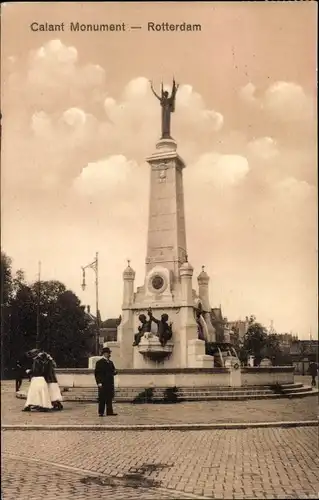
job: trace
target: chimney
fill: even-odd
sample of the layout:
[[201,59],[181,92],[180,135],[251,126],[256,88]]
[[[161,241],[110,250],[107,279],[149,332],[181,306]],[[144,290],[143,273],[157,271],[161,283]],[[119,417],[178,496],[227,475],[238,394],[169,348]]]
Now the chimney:
[[87,309],[88,314],[90,314],[90,304],[89,306],[88,304]]

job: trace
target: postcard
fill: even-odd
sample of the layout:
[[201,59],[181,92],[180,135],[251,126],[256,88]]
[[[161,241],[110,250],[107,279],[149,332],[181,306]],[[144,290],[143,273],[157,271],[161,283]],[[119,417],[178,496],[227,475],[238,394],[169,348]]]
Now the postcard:
[[[315,431],[318,358],[317,243],[317,2],[72,2],[7,3],[1,6],[1,172],[2,396],[4,436],[3,498],[21,500],[56,495],[65,500],[84,498],[224,498],[317,498],[319,479],[310,459],[316,451]],[[287,422],[295,422],[296,429],[287,429]],[[291,460],[293,477],[286,465]]]

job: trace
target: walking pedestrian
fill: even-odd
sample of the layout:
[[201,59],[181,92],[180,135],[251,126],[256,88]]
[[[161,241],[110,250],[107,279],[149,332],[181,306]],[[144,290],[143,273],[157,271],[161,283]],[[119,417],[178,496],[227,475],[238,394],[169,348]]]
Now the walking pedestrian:
[[15,387],[17,393],[20,389],[22,384],[24,372],[24,370],[20,361],[19,360],[16,362],[15,373]]
[[315,387],[316,385],[316,379],[318,371],[317,363],[313,362],[309,364],[309,374],[310,374],[312,378],[311,382],[311,386]]
[[52,409],[52,406],[47,383],[46,382],[44,376],[44,363],[43,354],[38,349],[34,349],[29,352],[29,356],[33,359],[33,362],[31,376],[31,381],[30,386],[28,391],[27,400],[23,411],[30,411],[33,409],[39,411],[48,411]]
[[52,357],[48,353],[43,353],[45,357],[44,366],[44,377],[48,385],[48,388],[51,401],[54,410],[60,411],[63,409],[62,400],[62,395],[60,390],[55,372],[56,364]]
[[110,348],[106,347],[102,349],[102,358],[97,361],[95,369],[95,377],[98,388],[98,413],[100,417],[103,417],[105,412],[105,406],[106,408],[106,415],[109,416],[113,415],[113,416],[117,415],[113,410],[112,401],[114,398],[115,391],[114,388],[114,377],[117,373],[114,365],[112,361],[110,360],[111,352]]

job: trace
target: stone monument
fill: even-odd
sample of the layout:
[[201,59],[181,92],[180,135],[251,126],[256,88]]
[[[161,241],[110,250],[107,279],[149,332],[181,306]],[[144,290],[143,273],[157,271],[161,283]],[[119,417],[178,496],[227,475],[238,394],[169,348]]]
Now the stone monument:
[[184,162],[177,152],[177,144],[171,135],[171,115],[175,110],[175,103],[178,87],[174,79],[171,95],[161,87],[161,95],[156,94],[151,81],[151,89],[160,102],[162,111],[161,136],[152,155],[147,158],[150,168],[150,189],[147,246],[144,283],[134,291],[135,273],[129,262],[123,273],[123,288],[122,321],[118,328],[117,342],[107,342],[112,350],[112,358],[118,369],[213,368],[214,357],[205,354],[205,342],[215,340],[215,332],[210,320],[209,277],[203,268],[198,277],[198,293],[192,287],[193,269],[188,260],[187,251],[184,205],[183,176]]
[[[167,401],[167,393],[176,395],[178,390],[184,400],[203,399],[203,390],[216,398],[221,388],[263,386],[268,383],[293,383],[293,367],[268,367],[242,369],[235,351],[231,344],[231,331],[224,328],[224,337],[216,342],[216,331],[211,320],[211,308],[209,296],[209,276],[203,267],[197,278],[197,291],[192,288],[193,268],[188,261],[184,209],[183,176],[184,162],[177,152],[177,144],[171,135],[171,115],[175,110],[175,101],[178,87],[174,80],[171,95],[162,88],[161,95],[157,95],[151,83],[152,90],[160,102],[162,113],[162,125],[161,136],[152,155],[147,158],[150,168],[150,189],[149,212],[144,282],[135,290],[135,273],[129,261],[123,273],[123,296],[121,320],[117,330],[118,334],[117,341],[103,344],[111,348],[113,361],[118,373],[114,380],[118,396],[128,401],[145,401],[145,394],[150,394]],[[95,363],[99,357],[90,357],[88,369],[61,369],[57,371],[60,386],[73,390],[78,388],[82,391],[94,389],[94,395],[89,397],[96,398],[96,382],[94,376]],[[162,392],[162,396],[155,395],[155,390]]]

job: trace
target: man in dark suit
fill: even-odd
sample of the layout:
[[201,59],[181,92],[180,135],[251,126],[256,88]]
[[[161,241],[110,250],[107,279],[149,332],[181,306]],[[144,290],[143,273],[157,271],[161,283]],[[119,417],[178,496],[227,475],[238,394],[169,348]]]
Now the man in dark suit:
[[98,413],[100,417],[104,416],[105,408],[106,406],[106,415],[118,415],[113,412],[112,401],[114,397],[114,377],[117,373],[115,367],[113,363],[110,359],[111,354],[111,350],[107,347],[102,349],[102,358],[97,361],[95,369],[95,377],[98,388]]

